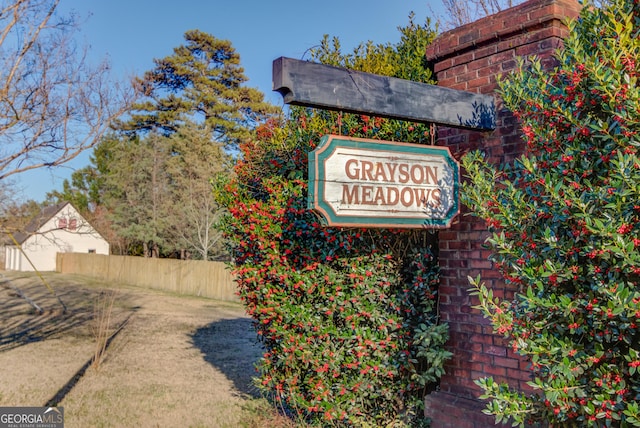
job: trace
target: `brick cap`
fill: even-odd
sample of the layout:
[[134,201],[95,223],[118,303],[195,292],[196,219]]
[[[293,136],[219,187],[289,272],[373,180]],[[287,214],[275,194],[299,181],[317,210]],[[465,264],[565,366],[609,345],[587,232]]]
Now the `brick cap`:
[[470,48],[484,45],[520,33],[525,33],[534,28],[546,25],[556,20],[560,25],[567,18],[572,19],[578,16],[582,7],[577,0],[530,0],[521,4],[454,29],[442,34],[427,48],[426,53],[427,60],[437,62],[452,56],[458,55]]

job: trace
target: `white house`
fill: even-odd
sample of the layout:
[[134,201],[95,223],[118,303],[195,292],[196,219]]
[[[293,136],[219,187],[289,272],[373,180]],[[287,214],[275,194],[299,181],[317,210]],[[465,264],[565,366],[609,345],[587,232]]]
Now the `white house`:
[[42,213],[28,224],[24,232],[16,233],[14,238],[22,249],[15,245],[7,245],[5,249],[5,269],[20,271],[33,271],[34,267],[40,271],[54,271],[56,267],[56,252],[77,252],[84,253],[109,254],[109,244],[80,214],[70,203],[64,203],[45,208]]

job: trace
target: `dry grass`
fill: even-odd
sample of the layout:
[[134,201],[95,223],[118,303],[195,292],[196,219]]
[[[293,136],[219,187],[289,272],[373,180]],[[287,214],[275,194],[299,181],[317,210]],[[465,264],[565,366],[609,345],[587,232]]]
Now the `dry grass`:
[[98,369],[103,359],[109,340],[112,336],[113,330],[111,325],[113,308],[116,297],[116,290],[107,290],[100,293],[94,304],[94,314],[92,322],[91,331],[95,339],[94,352],[92,359],[91,365],[93,369]]
[[[163,292],[113,284],[72,275],[47,274],[47,278],[69,309],[65,315],[54,310],[59,304],[35,279],[23,274],[13,280],[46,310],[44,315],[38,315],[22,298],[0,291],[0,406],[41,406],[56,397],[65,409],[66,427],[151,427],[162,426],[276,428],[290,428],[299,426],[278,414],[252,387],[253,366],[261,354],[251,324],[240,304],[201,298],[179,296]],[[81,368],[94,360],[100,370],[86,370],[67,391],[63,387],[77,376]]]
[[275,408],[267,400],[261,399],[256,399],[247,403],[243,408],[244,415],[241,421],[241,427],[246,428],[263,428],[267,427],[272,428],[301,428],[306,425],[296,423],[291,419],[279,414]]

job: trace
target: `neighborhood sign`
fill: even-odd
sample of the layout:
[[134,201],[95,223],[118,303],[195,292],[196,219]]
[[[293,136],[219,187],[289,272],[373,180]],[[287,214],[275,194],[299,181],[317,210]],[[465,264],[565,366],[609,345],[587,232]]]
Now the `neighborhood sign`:
[[459,165],[447,148],[431,146],[328,135],[323,137],[317,148],[309,154],[309,208],[318,213],[327,226],[398,228],[447,228],[459,210]]

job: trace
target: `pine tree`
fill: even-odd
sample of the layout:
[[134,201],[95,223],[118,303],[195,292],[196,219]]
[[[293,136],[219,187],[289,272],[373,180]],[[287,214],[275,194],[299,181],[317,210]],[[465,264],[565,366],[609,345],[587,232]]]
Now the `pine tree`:
[[174,49],[174,54],[155,61],[155,68],[145,73],[143,78],[137,81],[147,98],[135,106],[130,120],[122,125],[123,129],[134,132],[155,130],[165,134],[172,134],[187,121],[195,122],[211,131],[212,140],[221,142],[232,148],[250,136],[251,129],[279,110],[264,100],[264,96],[259,90],[244,86],[248,80],[240,63],[240,57],[229,41],[217,39],[213,36],[198,30],[185,32],[186,43]]

